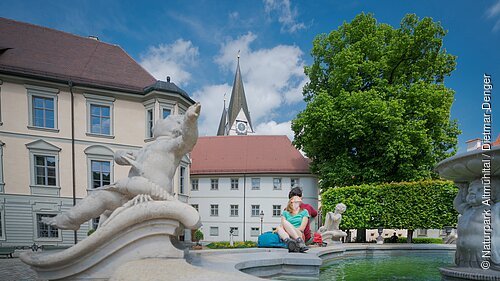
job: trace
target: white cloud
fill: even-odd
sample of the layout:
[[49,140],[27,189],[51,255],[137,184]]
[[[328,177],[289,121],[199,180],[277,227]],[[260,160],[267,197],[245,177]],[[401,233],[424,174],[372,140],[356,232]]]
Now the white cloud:
[[239,13],[236,11],[229,13],[229,19],[232,20],[237,20],[239,17]]
[[500,15],[500,1],[496,1],[498,2],[487,10],[487,16],[489,17],[493,17],[498,15],[499,13]]
[[292,8],[289,0],[264,0],[265,10],[269,17],[272,14],[278,14],[278,21],[282,24],[281,31],[286,32],[293,33],[302,29],[306,28],[305,24],[301,22],[297,22],[296,18],[298,14],[296,8]]
[[256,129],[256,130],[259,134],[260,135],[285,135],[291,140],[293,140],[294,135],[292,130],[291,127],[291,121],[287,121],[282,123],[277,123],[274,121],[270,121],[268,122],[259,124]]
[[[285,123],[278,123],[273,120],[284,106],[293,104],[302,100],[302,87],[308,80],[303,72],[304,64],[302,57],[303,53],[297,46],[279,45],[272,48],[266,48],[255,50],[251,48],[251,44],[258,37],[252,33],[248,33],[235,39],[229,40],[222,45],[219,53],[215,58],[215,62],[224,70],[234,74],[236,67],[238,50],[240,50],[240,64],[246,96],[254,128],[259,135],[271,132],[286,134],[289,138],[292,134],[288,123],[288,129],[284,130]],[[203,109],[200,124],[200,135],[215,135],[221,117],[224,93],[227,93],[227,105],[229,101],[233,82],[232,79],[225,84],[206,86],[194,93],[194,99],[201,101]]]
[[496,18],[495,20],[495,24],[492,31],[494,32],[500,30],[500,20],[498,17],[500,14],[500,0],[497,1],[497,2],[486,11],[486,14],[487,18]]
[[146,52],[140,56],[140,64],[158,80],[166,80],[166,76],[170,76],[172,80],[170,80],[178,85],[187,85],[191,77],[191,73],[190,73],[184,69],[195,65],[199,54],[198,48],[193,45],[191,41],[187,41],[183,39],[179,39],[171,44],[161,44],[157,46],[150,46]]
[[226,107],[229,102],[231,91],[231,85],[225,84],[220,85],[208,85],[199,90],[194,92],[193,95],[194,100],[199,101],[202,106],[201,114],[199,120],[199,135],[202,136],[212,135],[216,135],[221,116],[222,115],[224,95],[226,92],[227,98]]

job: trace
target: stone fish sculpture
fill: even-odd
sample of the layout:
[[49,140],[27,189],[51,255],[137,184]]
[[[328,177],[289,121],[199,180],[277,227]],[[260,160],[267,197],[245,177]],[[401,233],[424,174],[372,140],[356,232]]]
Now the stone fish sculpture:
[[88,196],[67,212],[51,217],[44,218],[43,222],[61,229],[78,230],[81,224],[100,216],[100,226],[104,223],[113,211],[138,195],[142,195],[141,200],[149,200],[149,196],[153,200],[174,200],[172,193],[172,179],[182,158],[186,153],[190,152],[196,143],[198,136],[197,121],[201,108],[201,104],[197,103],[188,109],[185,115],[171,115],[157,122],[153,129],[154,141],[147,144],[137,152],[131,151],[116,151],[114,159],[117,164],[131,166],[128,177],[117,181],[109,185],[92,190]]
[[[39,278],[45,280],[135,280],[123,272],[127,270],[138,271],[144,266],[143,262],[156,262],[168,267],[180,265],[190,267],[184,259],[185,251],[179,248],[176,238],[184,229],[198,229],[201,225],[199,213],[191,206],[176,199],[173,195],[173,176],[183,156],[192,150],[197,141],[198,135],[197,121],[201,110],[201,105],[197,103],[188,108],[184,115],[171,115],[157,122],[153,131],[154,139],[138,151],[119,151],[115,153],[116,164],[131,166],[128,177],[89,192],[89,195],[68,211],[51,218],[44,218],[44,222],[61,229],[79,229],[81,224],[100,216],[100,225],[94,233],[70,248],[59,252],[44,252],[40,253],[26,252],[20,255],[21,260],[32,267],[38,274]],[[155,279],[159,273],[150,272]]]

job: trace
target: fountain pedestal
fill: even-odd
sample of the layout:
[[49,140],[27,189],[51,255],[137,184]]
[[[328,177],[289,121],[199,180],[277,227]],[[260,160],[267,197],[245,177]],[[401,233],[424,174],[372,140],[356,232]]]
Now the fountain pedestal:
[[37,253],[27,252],[20,256],[22,261],[28,264],[37,272],[40,279],[47,280],[113,280],[114,275],[122,275],[121,271],[125,270],[127,264],[143,260],[153,259],[160,260],[179,260],[184,262],[184,250],[177,248],[175,244],[177,235],[185,228],[190,229],[197,229],[200,225],[200,218],[198,212],[190,205],[177,201],[148,201],[120,210],[113,219],[108,221],[87,238],[70,248],[60,252],[52,253]]
[[472,151],[445,159],[436,166],[435,170],[445,179],[453,180],[460,189],[454,201],[454,207],[460,214],[458,219],[455,263],[455,267],[444,268],[440,269],[443,280],[500,280],[500,146],[486,151],[480,150]]

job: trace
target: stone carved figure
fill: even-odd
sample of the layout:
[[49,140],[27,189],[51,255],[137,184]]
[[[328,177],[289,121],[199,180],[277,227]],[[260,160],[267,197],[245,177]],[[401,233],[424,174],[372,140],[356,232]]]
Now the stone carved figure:
[[491,268],[495,270],[500,271],[500,189],[496,188],[498,189],[493,189],[494,191],[492,195],[491,218],[492,219],[491,223],[493,230],[491,239],[492,243],[491,258]]
[[182,158],[186,153],[190,152],[196,143],[198,136],[197,121],[201,108],[201,104],[197,103],[188,108],[185,115],[171,115],[157,122],[153,129],[154,140],[136,152],[132,151],[117,151],[114,158],[117,164],[131,166],[128,177],[117,181],[109,185],[98,188],[90,192],[88,196],[67,212],[63,213],[51,218],[43,218],[45,223],[61,229],[68,229],[75,230],[79,229],[81,224],[93,218],[100,217],[101,226],[116,208],[122,207],[126,203],[137,196],[136,203],[152,200],[174,200],[172,192],[172,179]]
[[455,259],[455,263],[459,266],[480,268],[480,265],[483,260],[482,255],[484,232],[484,224],[483,215],[486,205],[482,204],[482,198],[484,187],[480,178],[470,183],[465,194],[465,188],[461,188],[454,203],[455,207],[460,213],[458,220],[457,230],[457,234],[459,238],[457,242],[457,247]]
[[335,212],[328,212],[325,217],[325,225],[319,228],[318,231],[321,235],[324,242],[328,244],[335,243],[341,243],[341,238],[346,237],[347,233],[343,231],[339,228],[342,218],[342,214],[346,211],[346,205],[342,203],[338,203],[335,208]]

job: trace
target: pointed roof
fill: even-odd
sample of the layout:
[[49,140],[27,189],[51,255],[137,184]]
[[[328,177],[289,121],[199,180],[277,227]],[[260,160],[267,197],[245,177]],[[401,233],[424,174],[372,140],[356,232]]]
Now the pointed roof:
[[240,68],[239,61],[239,54],[238,56],[238,60],[236,72],[232,90],[231,97],[227,114],[228,122],[228,126],[231,127],[234,123],[241,109],[243,110],[248,119],[249,124],[253,131],[253,126],[251,120],[246,99]]
[[221,136],[226,135],[226,129],[227,115],[227,111],[224,105],[223,111],[219,125],[217,133],[218,136]]

